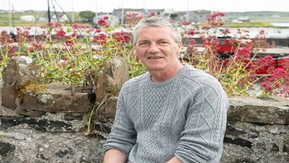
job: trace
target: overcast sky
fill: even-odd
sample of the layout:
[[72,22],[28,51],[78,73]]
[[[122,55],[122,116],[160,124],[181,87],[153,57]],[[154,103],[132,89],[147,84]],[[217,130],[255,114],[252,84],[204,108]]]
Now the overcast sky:
[[[121,8],[140,8],[157,9],[155,8],[164,9],[172,9],[176,11],[196,10],[203,9],[226,12],[227,11],[285,11],[289,11],[289,0],[198,0],[135,0],[50,0],[50,6],[51,10],[61,11],[60,7],[67,11],[81,11],[88,10],[100,12],[110,12],[114,9]],[[13,6],[14,10],[47,10],[48,6],[48,0],[0,0],[0,9],[4,9],[9,10],[9,6]],[[59,5],[58,7],[57,2]]]

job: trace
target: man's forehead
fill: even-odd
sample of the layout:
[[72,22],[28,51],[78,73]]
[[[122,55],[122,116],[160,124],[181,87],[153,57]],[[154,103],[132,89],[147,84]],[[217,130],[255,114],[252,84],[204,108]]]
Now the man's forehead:
[[151,27],[149,28],[144,28],[138,31],[137,36],[140,37],[157,37],[161,36],[163,37],[167,35],[169,38],[169,36],[171,33],[170,27],[169,29],[167,26],[167,29],[158,27],[159,28],[155,27]]
[[162,30],[160,31],[164,30],[163,31],[169,30],[170,32],[171,28],[170,27],[164,26],[148,26],[146,27],[140,28],[139,31],[146,30]]

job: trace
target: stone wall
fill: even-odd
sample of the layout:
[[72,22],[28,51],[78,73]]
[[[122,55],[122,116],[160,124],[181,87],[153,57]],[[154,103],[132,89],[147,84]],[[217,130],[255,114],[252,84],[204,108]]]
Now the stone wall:
[[256,163],[282,163],[289,162],[289,99],[275,98],[260,99],[241,97],[230,98],[230,103],[231,105],[228,112],[228,120],[226,132],[224,140],[224,151],[222,159],[222,162],[229,163]]
[[[113,96],[106,99],[107,102],[97,109],[95,108],[91,124],[92,130],[87,130],[88,122],[91,110],[94,104],[97,99],[88,92],[77,91],[75,95],[71,96],[69,86],[57,83],[51,84],[45,92],[26,92],[21,100],[17,99],[17,95],[9,96],[9,92],[16,93],[14,84],[23,83],[23,79],[20,80],[15,71],[14,73],[15,68],[8,69],[14,74],[13,78],[4,77],[10,82],[5,81],[1,88],[0,92],[2,92],[0,101],[3,106],[0,107],[0,162],[11,163],[20,162],[29,163],[33,162],[42,163],[50,162],[65,163],[97,163],[102,161],[102,146],[111,128],[111,123],[114,116],[117,97]],[[230,163],[289,162],[289,99],[281,98],[274,98],[260,99],[245,97],[235,97],[230,99],[230,107],[228,113],[228,119],[227,128],[224,140],[224,150],[222,160],[223,163]],[[99,82],[104,84],[111,83],[115,83],[116,72],[110,71],[102,71],[110,74],[102,73],[105,82]],[[107,90],[100,86],[100,90]],[[16,63],[10,65],[15,67]],[[103,98],[103,93],[99,93]]]
[[[111,123],[93,123],[94,135],[86,136],[86,127],[87,118],[86,113],[71,113],[67,112],[52,113],[45,111],[38,117],[33,117],[20,115],[13,110],[2,107],[0,111],[0,159],[7,163],[22,162],[82,162],[88,163],[101,162],[102,155],[101,151],[102,145],[107,135],[110,131]],[[228,114],[228,121],[226,133],[224,141],[224,151],[222,159],[222,163],[232,163],[283,162],[289,162],[289,127],[288,123],[289,111],[289,100],[273,99],[265,100],[239,97],[229,99],[231,104]],[[114,107],[110,106],[111,112],[114,112]]]

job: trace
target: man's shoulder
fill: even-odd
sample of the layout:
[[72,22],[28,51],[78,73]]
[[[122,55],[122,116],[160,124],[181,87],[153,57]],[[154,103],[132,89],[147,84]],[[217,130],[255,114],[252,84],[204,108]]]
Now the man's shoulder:
[[134,77],[130,79],[123,84],[122,89],[128,91],[132,91],[136,89],[139,89],[140,86],[143,85],[144,81],[145,82],[148,75],[149,74],[145,73],[139,76],[135,77]]
[[183,74],[183,78],[187,80],[191,80],[190,81],[199,83],[199,82],[203,83],[201,82],[218,82],[216,78],[210,74],[204,71],[193,67],[189,65],[186,65],[186,67],[183,73],[181,74]]
[[186,70],[188,71],[182,74],[184,74],[182,80],[186,83],[182,83],[182,85],[187,87],[189,91],[191,91],[195,92],[196,90],[205,91],[210,91],[212,90],[216,92],[224,92],[224,91],[221,84],[220,83],[217,78],[216,78],[212,75],[202,70],[195,68],[190,67],[190,68]]
[[[192,91],[194,91],[197,89],[206,89],[221,90],[222,88],[221,84],[220,83],[215,77],[208,73],[202,70],[195,68],[191,66],[186,66],[182,74],[181,80],[181,84],[179,85],[183,86]],[[193,88],[195,89],[192,89]]]

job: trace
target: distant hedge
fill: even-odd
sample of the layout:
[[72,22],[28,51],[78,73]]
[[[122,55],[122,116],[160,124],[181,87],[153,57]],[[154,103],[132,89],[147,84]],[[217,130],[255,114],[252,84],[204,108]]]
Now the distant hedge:
[[235,28],[246,27],[275,27],[269,23],[265,22],[244,22],[242,23],[233,23],[227,24],[227,27]]

